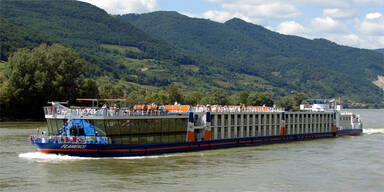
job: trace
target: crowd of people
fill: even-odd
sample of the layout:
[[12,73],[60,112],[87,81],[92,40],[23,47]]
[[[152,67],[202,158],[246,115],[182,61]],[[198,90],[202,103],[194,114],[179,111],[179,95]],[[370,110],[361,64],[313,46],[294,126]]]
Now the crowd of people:
[[170,111],[171,113],[192,112],[280,112],[285,110],[275,106],[271,107],[261,106],[251,106],[241,105],[237,106],[219,105],[195,105],[197,106],[182,105],[175,103],[175,105],[157,105],[152,103],[148,105],[135,105],[131,108],[123,107],[121,108],[115,104],[109,107],[105,103],[101,108],[97,107],[90,107],[80,108],[82,107],[71,108],[63,107],[63,106],[51,109],[51,114],[69,116],[69,115],[76,116],[131,116],[154,115],[167,115]]

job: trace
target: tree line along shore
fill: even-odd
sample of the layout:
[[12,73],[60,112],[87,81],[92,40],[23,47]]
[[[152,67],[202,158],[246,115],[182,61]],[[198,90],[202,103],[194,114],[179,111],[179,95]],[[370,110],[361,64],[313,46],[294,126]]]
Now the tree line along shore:
[[253,92],[243,91],[238,94],[229,95],[224,89],[216,88],[206,92],[196,91],[188,91],[184,89],[176,83],[171,83],[167,87],[154,89],[149,89],[135,85],[124,84],[118,81],[113,81],[107,78],[93,79],[89,77],[85,77],[85,71],[86,61],[80,57],[73,49],[65,47],[59,44],[46,45],[42,44],[34,49],[20,49],[10,56],[7,62],[1,64],[2,68],[2,73],[0,77],[0,110],[1,120],[29,120],[44,119],[42,107],[47,105],[49,101],[68,101],[70,105],[81,105],[85,103],[76,103],[76,98],[123,98],[132,101],[129,105],[155,103],[159,105],[172,104],[175,102],[189,105],[206,104],[231,105],[274,106],[282,107],[288,110],[298,110],[299,104],[308,98],[304,93],[296,92],[289,96],[286,96],[276,100],[272,92]]

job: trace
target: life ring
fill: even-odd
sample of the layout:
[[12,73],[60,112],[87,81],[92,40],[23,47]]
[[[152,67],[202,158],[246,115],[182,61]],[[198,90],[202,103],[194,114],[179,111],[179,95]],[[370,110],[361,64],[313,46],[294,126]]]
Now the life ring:
[[82,143],[82,138],[80,137],[78,137],[77,141],[80,143]]

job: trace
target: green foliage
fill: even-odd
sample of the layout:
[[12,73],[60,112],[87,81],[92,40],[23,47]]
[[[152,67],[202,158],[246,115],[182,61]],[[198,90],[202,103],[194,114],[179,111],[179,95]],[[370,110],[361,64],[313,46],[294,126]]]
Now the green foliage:
[[[118,17],[109,15],[104,11],[92,5],[83,2],[70,0],[53,1],[39,0],[30,1],[24,0],[0,0],[0,9],[5,11],[0,11],[0,17],[17,23],[26,31],[41,31],[51,37],[54,41],[74,48],[80,56],[88,61],[85,72],[87,77],[96,78],[103,76],[118,80],[119,79],[129,82],[160,87],[165,87],[175,82],[181,82],[183,87],[191,87],[196,91],[202,89],[209,90],[214,86],[218,86],[210,80],[213,74],[218,74],[215,78],[219,80],[225,80],[224,75],[231,77],[229,70],[223,70],[218,67],[221,63],[211,59],[183,51],[156,37],[151,36]],[[12,35],[10,30],[0,37],[12,37],[14,43],[25,37],[22,35]],[[33,38],[34,33],[26,33],[27,39]]]
[[[85,61],[79,57],[73,49],[64,47],[62,45],[56,44],[49,46],[43,44],[33,50],[25,49],[20,49],[11,56],[6,64],[7,66],[7,76],[8,82],[7,89],[9,93],[10,103],[12,104],[14,112],[20,112],[17,106],[29,106],[28,111],[29,115],[34,116],[34,112],[41,110],[41,106],[45,105],[49,101],[69,101],[73,103],[79,92],[79,85],[81,85],[83,79],[82,74],[84,70]],[[41,113],[37,113],[36,115],[41,115]]]
[[294,100],[293,102],[292,97],[288,96],[283,97],[278,103],[277,101],[277,106],[283,108],[287,111],[290,111],[294,109]]
[[[43,33],[24,26],[19,23],[13,21],[9,19],[4,18],[0,16],[0,61],[7,61],[8,57],[9,57],[10,53],[15,52],[19,48],[33,48],[38,46],[43,43],[51,44],[53,41],[48,35]],[[0,10],[1,13],[1,7]]]
[[295,110],[299,110],[300,108],[300,104],[304,104],[306,103],[305,99],[306,100],[309,98],[303,93],[297,92],[293,97],[293,103]]
[[227,94],[224,89],[218,88],[213,88],[213,90],[204,97],[202,99],[201,103],[204,104],[210,104],[227,105],[231,103],[229,103],[229,99],[227,95]]
[[269,106],[273,106],[274,102],[272,99],[272,94],[268,92],[252,92],[249,97],[248,99],[249,105],[258,106],[264,106],[262,105]]
[[384,48],[382,49],[377,49],[376,51],[380,53],[384,54]]
[[204,19],[191,18],[177,13],[160,11],[141,15],[133,14],[125,15],[121,17],[148,33],[161,38],[184,50],[215,59],[224,63],[222,69],[238,73],[240,77],[256,77],[263,80],[263,84],[257,88],[244,86],[243,80],[234,80],[236,88],[240,90],[267,91],[259,87],[268,85],[273,87],[277,97],[285,96],[287,92],[295,91],[307,93],[309,97],[319,97],[328,98],[342,96],[346,99],[361,102],[371,103],[382,102],[382,91],[371,82],[384,72],[384,56],[371,50],[358,49],[339,45],[323,39],[311,40],[295,36],[282,35],[259,26],[235,18],[228,21],[223,24]]
[[87,78],[85,78],[82,83],[80,87],[79,97],[84,98],[98,98],[99,96],[99,92],[98,88],[97,83],[95,80]]
[[248,103],[249,93],[246,91],[241,91],[239,96],[239,100],[241,104],[245,104],[248,105],[249,101]]
[[186,96],[185,100],[185,104],[191,105],[195,105],[200,104],[202,99],[204,96],[204,94],[198,91],[193,91],[195,92],[191,92]]
[[176,102],[179,103],[183,103],[184,101],[184,97],[181,91],[176,84],[170,84],[172,85],[168,86],[167,91],[169,95],[168,97],[169,101],[168,103]]
[[[26,75],[16,82],[16,78],[8,79],[5,75],[4,68],[0,61],[0,106],[8,105],[12,103],[28,103],[38,97],[42,99],[73,100],[74,96],[84,97],[119,98],[130,98],[133,102],[144,103],[155,102],[161,104],[171,104],[176,101],[191,104],[236,104],[243,103],[257,105],[273,105],[272,97],[278,99],[293,93],[303,93],[290,98],[294,110],[305,97],[328,98],[342,96],[344,101],[351,103],[361,102],[368,103],[381,103],[383,96],[382,91],[371,83],[384,72],[384,55],[374,51],[341,46],[323,39],[310,40],[294,36],[282,35],[268,30],[260,26],[248,23],[238,19],[233,19],[223,24],[204,19],[189,18],[174,12],[157,12],[139,15],[112,16],[97,7],[83,2],[71,0],[50,1],[42,0],[0,0],[0,60],[6,61],[18,48],[34,48],[43,43],[49,45],[59,43],[72,48],[87,61],[85,68],[70,74],[56,74],[66,70],[74,70],[74,66],[63,66],[53,69],[54,59],[40,55],[46,63],[36,71],[30,68],[19,68]],[[88,79],[82,80],[71,77],[83,73]],[[26,62],[35,58],[22,57],[20,61]],[[66,79],[73,79],[78,82],[71,85]],[[49,77],[44,70],[50,70],[48,74],[55,74]],[[51,83],[43,79],[52,79]],[[15,89],[16,84],[22,88]]]

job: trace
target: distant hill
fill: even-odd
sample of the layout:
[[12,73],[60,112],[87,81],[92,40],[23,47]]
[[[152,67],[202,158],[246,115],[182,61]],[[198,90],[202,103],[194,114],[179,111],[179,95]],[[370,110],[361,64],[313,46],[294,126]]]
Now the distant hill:
[[253,91],[272,91],[275,98],[302,91],[311,97],[342,97],[350,102],[371,103],[381,103],[382,91],[371,82],[384,72],[384,55],[373,51],[341,46],[326,40],[310,40],[294,36],[282,35],[268,30],[260,26],[248,23],[238,19],[233,19],[223,24],[204,19],[190,18],[175,12],[157,12],[139,15],[135,14],[120,16],[109,15],[105,11],[87,3],[71,0],[0,0],[0,15],[1,23],[0,34],[1,60],[6,60],[10,53],[21,47],[34,47],[41,43],[57,42],[73,48],[89,62],[86,76],[97,79],[105,76],[127,83],[132,86],[152,89],[167,86],[175,81],[185,91],[209,91],[216,87],[223,88],[233,94],[242,90]]
[[384,48],[382,49],[377,49],[376,51],[380,53],[384,54]]
[[223,23],[219,23],[204,19],[190,18],[175,12],[167,12],[161,11],[144,14],[131,14],[120,16],[134,25],[150,34],[166,40],[170,43],[184,50],[206,56],[211,56],[225,63],[226,68],[239,73],[259,77],[273,84],[272,86],[295,91],[302,91],[312,96],[329,97],[343,96],[355,101],[366,102],[374,102],[381,101],[382,91],[371,82],[384,73],[384,64],[383,55],[379,54],[374,51],[341,46],[324,39],[310,40],[295,36],[283,35],[269,30],[261,26],[249,23],[239,19],[235,18]]
[[[189,74],[190,78],[195,77],[203,80],[197,84],[209,87],[208,78],[203,78],[208,74],[217,73],[217,67],[212,67],[217,64],[208,59],[188,54],[160,39],[152,37],[124,20],[115,17],[108,14],[103,10],[87,3],[70,0],[51,1],[43,0],[26,1],[20,0],[0,0],[0,10],[8,10],[6,11],[0,11],[0,17],[16,23],[29,31],[34,31],[34,33],[25,32],[33,36],[38,31],[49,36],[57,42],[75,48],[89,63],[87,75],[92,77],[107,76],[113,78],[135,83],[154,86],[166,86],[173,82],[181,82],[186,79],[184,74]],[[192,73],[189,69],[192,65],[196,66],[197,72]],[[190,81],[185,81],[186,86],[194,86],[195,84]],[[11,41],[19,41],[20,35]],[[6,37],[9,35],[3,34],[2,36]]]
[[35,47],[43,43],[51,44],[54,40],[48,36],[48,35],[24,26],[19,23],[10,20],[2,17],[0,17],[0,62],[1,60],[5,61],[8,58],[10,53],[14,52],[17,48],[25,48],[23,47],[31,48]]

